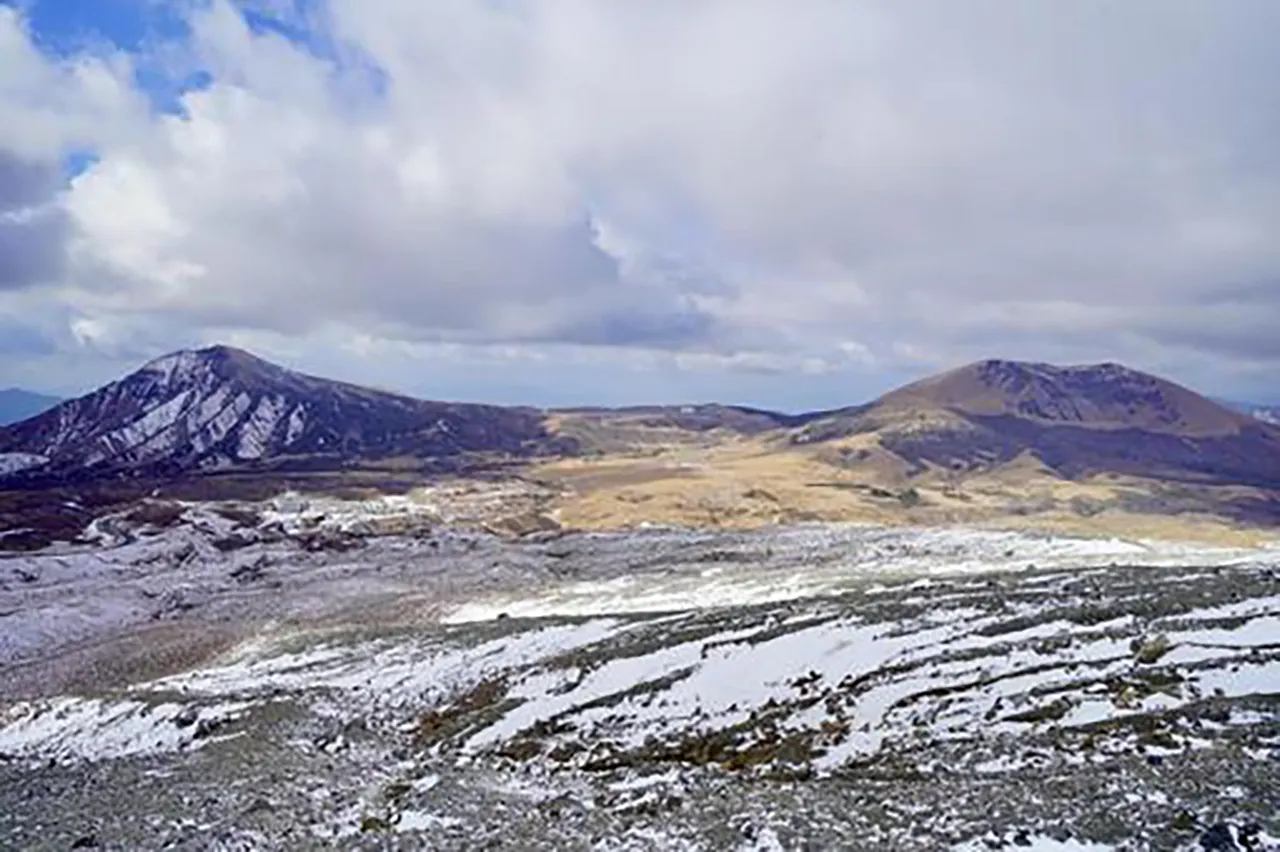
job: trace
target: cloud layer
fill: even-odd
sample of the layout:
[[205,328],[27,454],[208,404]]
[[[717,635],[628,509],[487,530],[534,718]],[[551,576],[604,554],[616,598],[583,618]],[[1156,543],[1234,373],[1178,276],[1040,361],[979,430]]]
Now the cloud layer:
[[[52,338],[125,358],[202,340],[233,338],[314,359],[336,340],[353,349],[493,361],[499,351],[552,366],[586,353],[604,365],[661,363],[678,372],[831,373],[927,369],[985,355],[1065,360],[1120,359],[1212,384],[1255,387],[1280,364],[1280,162],[1273,144],[1280,134],[1279,6],[1267,0],[882,2],[748,0],[511,2],[383,0],[234,4],[219,0],[189,4],[183,38],[150,40],[134,55],[94,42],[61,56],[38,50],[24,18],[0,6],[0,309]],[[198,82],[169,108],[157,109],[140,66]],[[64,186],[57,171],[75,153],[92,153],[92,164]]]

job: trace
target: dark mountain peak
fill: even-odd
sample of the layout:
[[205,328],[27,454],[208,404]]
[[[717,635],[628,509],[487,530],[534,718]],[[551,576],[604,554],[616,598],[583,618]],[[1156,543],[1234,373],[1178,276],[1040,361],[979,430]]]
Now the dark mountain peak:
[[203,348],[180,352],[164,357],[194,362],[216,371],[221,371],[225,374],[236,373],[244,375],[273,376],[294,372],[245,350],[223,344],[216,344]]
[[216,345],[198,349],[176,351],[150,361],[130,377],[172,387],[183,387],[210,381],[237,382],[255,386],[272,383],[289,382],[303,376],[244,350],[224,345]]
[[244,350],[221,344],[217,344],[197,349],[187,349],[171,352],[154,359],[141,367],[139,371],[170,374],[199,369],[211,369],[221,365],[239,366],[266,365],[275,366]]
[[550,441],[539,413],[486,406],[430,402],[297,373],[231,346],[178,351],[155,359],[128,376],[31,419],[0,430],[0,471],[0,475],[17,470],[114,472],[124,470],[182,473],[263,464],[270,460],[293,459],[334,466],[394,455],[439,459],[475,452],[528,453]]
[[227,344],[213,344],[194,350],[193,354],[203,358],[222,359],[237,359],[259,363],[269,363],[247,351]]

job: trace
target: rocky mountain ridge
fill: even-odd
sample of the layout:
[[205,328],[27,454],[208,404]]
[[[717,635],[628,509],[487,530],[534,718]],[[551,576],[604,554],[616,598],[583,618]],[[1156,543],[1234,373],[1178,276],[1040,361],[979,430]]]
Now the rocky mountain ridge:
[[155,360],[128,376],[21,423],[0,429],[0,472],[35,477],[128,473],[179,475],[283,463],[339,467],[352,461],[406,456],[421,460],[455,459],[469,453],[533,454],[556,446],[536,411],[481,405],[431,402],[305,375],[277,366],[240,350],[217,345],[203,350],[177,352]]

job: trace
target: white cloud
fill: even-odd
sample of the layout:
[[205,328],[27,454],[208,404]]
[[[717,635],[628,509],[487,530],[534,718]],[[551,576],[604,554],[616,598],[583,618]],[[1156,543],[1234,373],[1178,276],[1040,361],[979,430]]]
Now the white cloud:
[[131,63],[122,53],[86,53],[64,61],[51,59],[37,49],[18,11],[7,4],[0,7],[0,148],[14,156],[30,160],[55,159],[61,151],[104,143],[120,144],[141,124],[145,109],[143,99],[131,88]]
[[1073,360],[1112,358],[1214,378],[1280,364],[1271,329],[1280,318],[1280,163],[1272,150],[1280,125],[1280,97],[1265,82],[1280,75],[1271,41],[1280,13],[1268,0],[1096,2],[809,2],[802,6],[771,0],[476,2],[472,0],[330,0],[302,20],[323,50],[250,28],[236,7],[220,0],[194,7],[191,40],[165,61],[209,71],[211,85],[183,96],[183,116],[153,114],[131,82],[129,58],[109,53],[56,61],[36,51],[12,9],[0,11],[0,151],[52,164],[69,149],[93,147],[100,158],[59,201],[72,224],[67,267],[45,297],[94,345],[147,349],[207,338],[293,338],[306,360],[336,337],[412,359],[434,345],[432,358],[482,350],[531,353],[557,364],[569,347],[642,352],[684,369],[798,373],[925,367],[983,355]]

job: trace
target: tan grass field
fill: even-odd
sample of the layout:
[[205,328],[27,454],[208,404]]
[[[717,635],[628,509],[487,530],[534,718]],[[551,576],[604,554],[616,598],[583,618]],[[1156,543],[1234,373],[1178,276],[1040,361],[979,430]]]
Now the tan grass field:
[[533,466],[528,477],[558,492],[550,511],[563,527],[574,529],[632,528],[649,524],[728,528],[746,528],[807,521],[850,522],[924,526],[961,524],[1106,537],[1157,539],[1244,546],[1277,539],[1275,533],[1238,524],[1207,509],[1225,496],[1248,496],[1248,490],[1187,492],[1175,511],[1132,511],[1124,498],[1157,494],[1158,483],[1109,475],[1078,481],[1061,479],[1027,454],[988,471],[960,475],[942,470],[911,471],[906,461],[884,450],[873,433],[807,446],[796,446],[768,436],[746,437],[730,433],[697,435],[697,441],[671,440],[671,435],[634,430],[610,450],[585,458],[560,459]]

